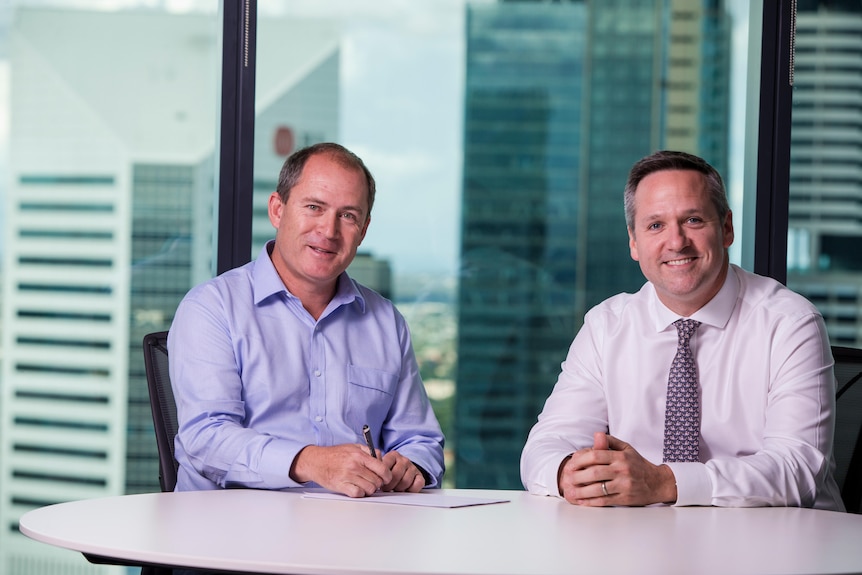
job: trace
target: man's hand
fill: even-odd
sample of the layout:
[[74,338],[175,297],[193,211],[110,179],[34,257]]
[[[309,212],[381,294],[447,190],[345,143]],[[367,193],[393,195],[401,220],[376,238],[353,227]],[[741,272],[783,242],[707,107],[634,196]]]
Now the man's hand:
[[382,487],[382,491],[416,492],[420,491],[425,485],[424,476],[414,463],[396,451],[390,451],[383,456],[382,461],[391,471],[392,479]]
[[560,492],[566,500],[573,504],[588,506],[642,506],[654,503],[674,503],[677,497],[675,479],[669,467],[650,463],[628,444],[614,437],[598,431],[594,436],[594,446],[574,453],[561,464],[558,482]]
[[342,493],[351,497],[363,497],[372,494],[382,488],[393,483],[393,475],[392,466],[388,466],[384,461],[372,457],[364,446],[352,444],[345,444],[329,447],[307,446],[301,450],[294,460],[290,473],[291,478],[300,483],[312,481],[332,491]]

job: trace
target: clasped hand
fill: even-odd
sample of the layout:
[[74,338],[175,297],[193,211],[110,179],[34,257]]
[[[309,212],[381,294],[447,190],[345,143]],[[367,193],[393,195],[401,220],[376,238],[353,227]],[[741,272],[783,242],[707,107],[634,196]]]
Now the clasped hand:
[[380,458],[372,458],[366,446],[355,444],[345,444],[328,447],[316,446],[307,446],[297,455],[291,470],[291,478],[301,483],[312,481],[325,488],[353,497],[364,497],[379,491],[402,491],[417,492],[425,486],[424,477],[417,467],[408,459],[396,451],[387,452]]
[[672,504],[676,499],[675,477],[667,465],[654,465],[641,456],[632,446],[606,433],[595,432],[593,447],[579,450],[562,463],[558,476],[558,486],[561,495],[572,504],[587,506],[640,506],[663,502]]

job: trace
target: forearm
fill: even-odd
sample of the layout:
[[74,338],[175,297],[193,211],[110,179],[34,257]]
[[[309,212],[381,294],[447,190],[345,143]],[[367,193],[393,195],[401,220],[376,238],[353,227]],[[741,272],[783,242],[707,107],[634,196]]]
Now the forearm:
[[181,460],[196,472],[221,487],[243,487],[265,489],[280,489],[300,486],[290,476],[290,464],[304,445],[259,433],[225,421],[211,420],[209,425],[200,427],[190,425],[178,434],[178,440],[185,455]]
[[529,492],[538,495],[562,496],[559,487],[559,481],[563,466],[569,459],[572,453],[589,444],[576,445],[566,439],[562,439],[562,434],[554,434],[546,437],[541,429],[533,428],[521,454],[520,469],[522,484]]
[[786,446],[770,446],[757,453],[741,457],[718,457],[704,464],[681,464],[688,467],[678,468],[679,464],[671,464],[677,477],[679,496],[678,505],[708,505],[728,507],[784,506],[811,507],[815,505],[818,487],[822,482],[828,463],[824,456],[810,447],[798,446],[792,447]]
[[567,457],[578,450],[592,446],[595,432],[607,430],[607,422],[594,417],[583,416],[573,417],[573,413],[584,413],[575,406],[575,402],[568,402],[565,391],[559,391],[550,397],[537,422],[530,432],[521,455],[520,466],[522,483],[527,490],[535,494],[559,496],[558,482],[560,466]]

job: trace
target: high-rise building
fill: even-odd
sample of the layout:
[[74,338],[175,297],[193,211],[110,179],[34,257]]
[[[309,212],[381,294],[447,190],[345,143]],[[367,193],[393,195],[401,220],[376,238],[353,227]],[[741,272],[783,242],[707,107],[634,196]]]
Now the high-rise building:
[[[156,11],[85,12],[33,8],[18,10],[11,34],[12,104],[10,187],[7,194],[4,257],[0,390],[0,571],[5,575],[105,573],[105,567],[91,567],[78,555],[29,540],[16,532],[18,517],[33,507],[69,500],[158,490],[157,458],[143,370],[142,338],[145,333],[169,328],[176,304],[191,286],[211,276],[213,253],[214,156],[218,110],[219,27],[214,16],[168,14]],[[337,138],[338,34],[331,24],[269,20],[260,27],[272,41],[258,67],[255,180],[277,173],[288,130],[295,139]]]
[[788,246],[788,285],[808,298],[817,305],[824,317],[832,344],[854,347],[862,346],[862,259],[859,255],[859,247],[862,242],[862,163],[859,158],[862,147],[862,95],[859,79],[862,74],[862,3],[856,1],[807,0],[799,2],[796,35],[790,176],[790,200]]
[[455,484],[459,487],[519,488],[519,451],[559,373],[559,367],[587,309],[615,292],[638,290],[644,280],[636,263],[630,260],[621,197],[628,170],[636,160],[660,148],[671,146],[704,156],[720,169],[727,165],[728,67],[729,26],[720,2],[640,1],[609,0],[600,2],[505,2],[468,6],[463,207],[455,432]]

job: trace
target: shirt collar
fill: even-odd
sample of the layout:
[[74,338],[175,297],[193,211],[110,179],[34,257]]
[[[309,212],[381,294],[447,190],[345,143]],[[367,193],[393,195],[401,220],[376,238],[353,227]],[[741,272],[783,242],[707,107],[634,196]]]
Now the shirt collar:
[[[706,304],[689,317],[710,326],[722,329],[726,326],[735,308],[740,290],[740,282],[735,265],[730,264],[724,283],[718,293]],[[651,300],[656,331],[660,332],[668,328],[681,316],[667,308],[660,300],[651,284],[647,284],[651,287]]]
[[[274,295],[283,293],[288,298],[298,299],[285,286],[277,272],[270,256],[274,246],[274,240],[270,240],[262,247],[254,264],[252,275],[254,304],[258,305]],[[336,293],[321,318],[325,316],[338,307],[350,304],[356,301],[360,311],[364,313],[365,309],[365,299],[357,285],[345,271],[337,279]]]

